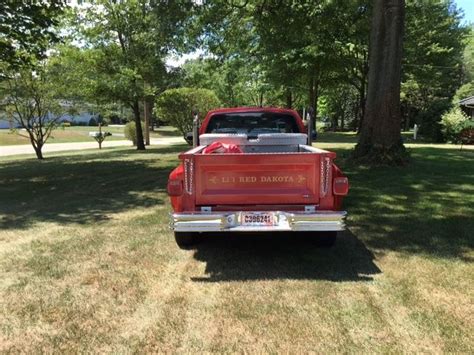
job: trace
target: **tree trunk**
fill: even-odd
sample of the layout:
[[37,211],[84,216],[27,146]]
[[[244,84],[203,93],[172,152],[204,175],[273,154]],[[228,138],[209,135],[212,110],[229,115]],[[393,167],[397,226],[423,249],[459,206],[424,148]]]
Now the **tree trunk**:
[[408,105],[406,105],[406,108],[404,114],[405,120],[404,131],[409,131],[410,127],[410,106]]
[[148,102],[148,106],[147,106],[149,111],[150,129],[153,133],[154,131],[154,127],[155,123],[153,117],[153,115],[154,101],[152,97]]
[[145,143],[146,145],[150,145],[150,128],[149,130],[150,124],[150,114],[148,106],[148,102],[145,98],[144,103],[144,117],[145,133],[144,131],[145,139]]
[[312,122],[313,122],[313,130],[315,133],[317,129],[316,126],[317,126],[316,123],[318,115],[318,107],[319,89],[319,79],[317,79],[315,80],[314,91],[314,118]]
[[362,85],[359,89],[359,121],[357,127],[357,133],[360,133],[363,124],[365,112],[366,99],[365,82],[364,82],[360,84]]
[[37,146],[33,145],[33,147],[35,151],[37,158],[41,160],[44,159],[42,152],[42,146]]
[[293,105],[293,100],[292,93],[291,89],[288,88],[286,92],[286,108],[291,109],[292,109]]
[[317,75],[314,75],[310,77],[309,84],[309,97],[308,95],[309,103],[309,107],[313,109],[308,112],[312,113],[312,130],[316,132],[316,122],[318,110],[318,104],[319,84],[319,80],[316,78],[319,76],[319,72]]
[[361,78],[360,85],[358,89],[359,95],[359,108],[358,125],[355,127],[358,135],[361,131],[365,113],[366,98],[367,92],[367,80],[369,64],[368,63],[367,57],[364,53],[364,61],[361,68]]
[[143,134],[140,117],[139,101],[135,100],[133,103],[133,108],[134,116],[136,127],[137,147],[137,150],[145,150],[145,147]]
[[372,163],[379,163],[402,164],[406,159],[406,153],[401,138],[400,86],[401,76],[402,46],[404,22],[404,0],[376,0],[372,22],[370,47],[368,86],[365,112],[358,143],[354,153],[355,158]]
[[[28,134],[29,136],[30,142],[36,154],[37,158],[41,160],[44,159],[42,152],[42,147],[44,144],[44,143],[36,141],[34,136],[31,130],[29,129],[27,129]],[[27,128],[28,127],[24,124],[23,123],[23,128]]]
[[314,85],[314,81],[315,81],[313,76],[311,76],[309,80],[309,84],[308,89],[309,89],[308,94],[308,102],[309,106],[308,106],[311,111],[307,111],[311,114],[313,113],[312,110],[314,109],[313,104],[314,106],[315,96]]

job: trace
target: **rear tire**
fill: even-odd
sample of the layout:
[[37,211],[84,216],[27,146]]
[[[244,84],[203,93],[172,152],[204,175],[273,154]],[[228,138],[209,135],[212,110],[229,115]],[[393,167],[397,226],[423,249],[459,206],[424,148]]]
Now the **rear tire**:
[[174,232],[175,238],[176,243],[180,249],[188,249],[196,243],[196,233],[190,232]]

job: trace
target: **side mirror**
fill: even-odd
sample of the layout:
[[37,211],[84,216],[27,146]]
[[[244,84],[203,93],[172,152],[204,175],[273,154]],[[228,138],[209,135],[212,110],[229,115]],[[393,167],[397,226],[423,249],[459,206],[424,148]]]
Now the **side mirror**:
[[194,144],[193,143],[193,132],[187,132],[184,137],[185,141],[190,145]]

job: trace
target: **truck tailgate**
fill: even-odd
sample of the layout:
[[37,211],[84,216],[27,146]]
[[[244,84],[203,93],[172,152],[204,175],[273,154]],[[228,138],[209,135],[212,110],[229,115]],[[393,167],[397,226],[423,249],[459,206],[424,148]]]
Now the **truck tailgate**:
[[320,164],[321,154],[313,153],[274,153],[270,154],[194,154],[195,180],[196,192],[195,196],[197,205],[245,205],[268,204],[315,204],[319,203],[320,181]]

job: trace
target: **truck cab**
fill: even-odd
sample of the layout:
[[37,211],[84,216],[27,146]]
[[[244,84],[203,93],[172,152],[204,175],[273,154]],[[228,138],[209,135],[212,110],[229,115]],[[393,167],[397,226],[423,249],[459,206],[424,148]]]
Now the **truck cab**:
[[168,191],[173,209],[171,224],[177,244],[182,248],[192,244],[200,233],[217,232],[218,236],[225,238],[226,232],[292,232],[320,240],[324,245],[333,245],[338,231],[344,230],[346,212],[342,210],[342,199],[348,192],[348,180],[334,163],[337,154],[308,145],[307,130],[297,112],[292,110],[272,108],[234,108],[213,110],[207,114],[200,128],[195,147],[179,155],[181,164],[169,174]]

